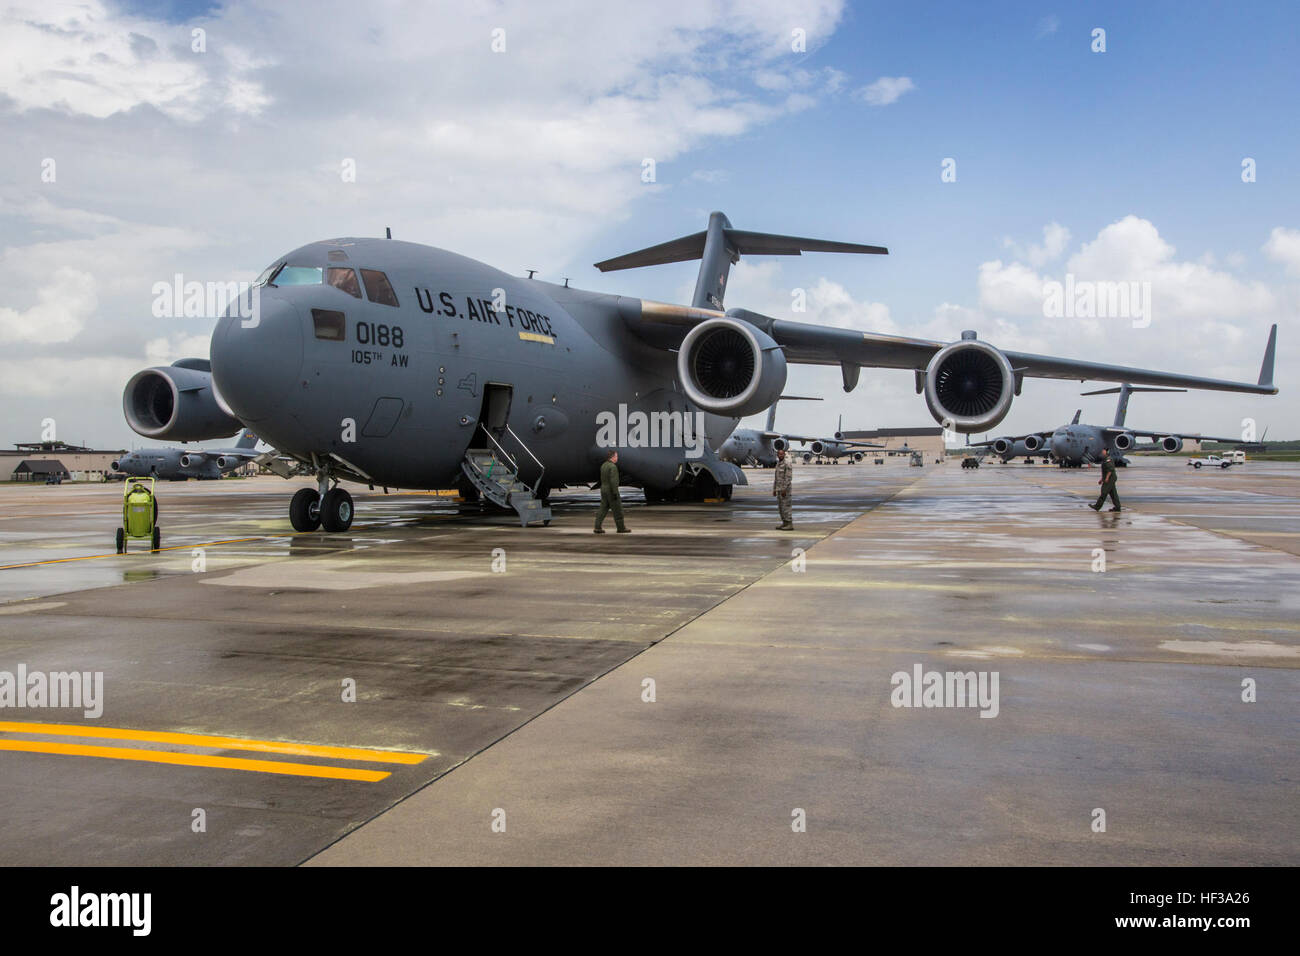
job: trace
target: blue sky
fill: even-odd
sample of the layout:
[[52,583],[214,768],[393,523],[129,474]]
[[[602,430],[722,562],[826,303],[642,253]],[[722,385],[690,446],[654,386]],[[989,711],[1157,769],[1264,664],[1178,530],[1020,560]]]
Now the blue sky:
[[[1295,438],[1300,292],[1300,155],[1294,96],[1300,85],[1300,8],[1293,4],[846,4],[833,0],[623,5],[589,2],[375,5],[361,21],[346,3],[87,3],[14,3],[0,13],[0,392],[5,442],[30,440],[44,417],[56,417],[67,438],[111,445],[141,444],[120,419],[119,390],[133,370],[205,352],[211,319],[148,320],[151,284],[179,272],[201,280],[250,279],[279,254],[318,237],[383,232],[460,251],[517,274],[530,267],[585,287],[677,301],[689,297],[695,263],[600,275],[592,262],[702,229],[709,209],[723,209],[737,227],[888,245],[891,256],[746,260],[733,274],[727,302],[786,318],[943,339],[969,328],[1006,347],[1253,380],[1269,323],[1280,322],[1277,399],[1200,395],[1146,397],[1131,417],[1139,425],[1235,434],[1246,415]],[[811,433],[842,415],[853,428],[932,424],[906,373],[866,371],[859,392],[844,396],[835,369],[796,369],[788,391],[825,393],[827,402],[787,407],[780,424]],[[1041,315],[1041,285],[1070,273],[1101,280],[1151,280],[1156,310],[1149,329],[1118,320],[1068,322]],[[1095,419],[1110,421],[1110,400],[1078,400],[1078,383],[1033,382],[999,431],[1025,431],[1064,422],[1081,403]],[[807,53],[789,50],[791,28],[807,30]],[[489,52],[489,30],[503,28],[508,51]],[[808,312],[791,313],[792,289],[809,292]],[[657,182],[641,183],[641,160],[656,158]],[[356,183],[339,181],[343,157],[356,159]],[[41,182],[40,163],[58,160],[58,182]],[[957,182],[939,181],[943,158],[956,160]],[[1257,182],[1241,182],[1242,158],[1257,161]],[[1095,27],[1106,29],[1106,53],[1090,51]],[[193,28],[206,30],[206,50],[191,51]],[[871,102],[865,90],[904,90]]]

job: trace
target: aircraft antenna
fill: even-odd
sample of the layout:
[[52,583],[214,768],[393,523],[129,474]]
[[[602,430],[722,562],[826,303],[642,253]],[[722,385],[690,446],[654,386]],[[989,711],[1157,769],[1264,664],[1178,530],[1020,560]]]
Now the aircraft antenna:
[[391,227],[386,227],[386,238],[391,240],[392,236],[391,231]]
[[533,278],[536,271],[536,269],[529,269],[525,271],[527,271],[529,280]]

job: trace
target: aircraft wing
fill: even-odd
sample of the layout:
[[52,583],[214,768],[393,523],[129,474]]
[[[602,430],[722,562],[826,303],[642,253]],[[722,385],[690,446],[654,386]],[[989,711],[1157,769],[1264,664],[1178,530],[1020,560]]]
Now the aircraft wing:
[[821,442],[825,444],[836,444],[848,447],[875,448],[882,449],[887,447],[886,445],[869,443],[853,440],[820,437],[800,436],[783,433],[771,433],[775,436],[785,437],[789,441],[795,441],[801,444],[808,444],[814,442]]
[[[1013,436],[1001,436],[997,439],[978,442],[967,442],[968,447],[991,447],[996,441],[1004,439],[1013,443],[1023,441],[1029,437],[1034,436],[1039,438],[1045,443],[1051,436],[1052,432],[1036,432]],[[1115,431],[1127,431],[1126,429],[1120,428]]]
[[[619,303],[625,319],[633,328],[644,328],[649,339],[673,349],[689,328],[706,320],[727,317],[748,322],[768,334],[782,348],[788,363],[845,366],[847,380],[851,367],[894,368],[923,372],[936,352],[952,343],[850,330],[777,319],[739,308],[720,311],[625,298]],[[1272,395],[1278,392],[1272,381],[1277,325],[1272,326],[1258,383],[1240,382],[1072,359],[1009,351],[1003,352],[1018,377],[1109,381],[1139,385],[1156,385]],[[681,336],[666,333],[680,330]]]
[[1108,426],[1104,430],[1107,435],[1128,433],[1140,438],[1157,439],[1172,436],[1182,439],[1203,442],[1238,443],[1242,441],[1239,437],[1229,438],[1206,436],[1196,433],[1187,433],[1176,431],[1148,431],[1123,427]]

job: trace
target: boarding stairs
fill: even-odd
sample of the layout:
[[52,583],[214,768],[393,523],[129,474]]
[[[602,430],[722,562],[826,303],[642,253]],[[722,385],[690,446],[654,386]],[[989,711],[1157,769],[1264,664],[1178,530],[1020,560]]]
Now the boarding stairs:
[[[539,496],[541,477],[531,486],[520,480],[518,464],[489,433],[487,438],[493,447],[472,448],[467,451],[461,467],[466,477],[485,499],[504,509],[513,509],[518,515],[523,527],[538,523],[549,525],[552,516],[551,511]],[[527,448],[520,443],[521,447],[531,455]]]

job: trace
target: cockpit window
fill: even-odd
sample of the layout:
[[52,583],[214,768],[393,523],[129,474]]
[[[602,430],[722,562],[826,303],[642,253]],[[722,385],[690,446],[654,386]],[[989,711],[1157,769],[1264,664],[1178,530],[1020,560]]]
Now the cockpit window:
[[346,322],[344,313],[337,311],[317,309],[311,309],[316,338],[337,341],[343,341],[346,336]]
[[282,264],[278,262],[266,268],[253,283],[254,287],[259,287],[267,284],[275,272]]
[[277,273],[273,275],[271,284],[278,286],[289,286],[321,284],[323,276],[323,268],[315,266],[304,266],[286,265]]
[[361,298],[360,287],[354,270],[350,268],[332,267],[327,269],[326,280],[329,284],[357,298]]
[[361,272],[368,298],[373,302],[395,307],[399,305],[397,298],[386,275],[382,271],[362,269]]

